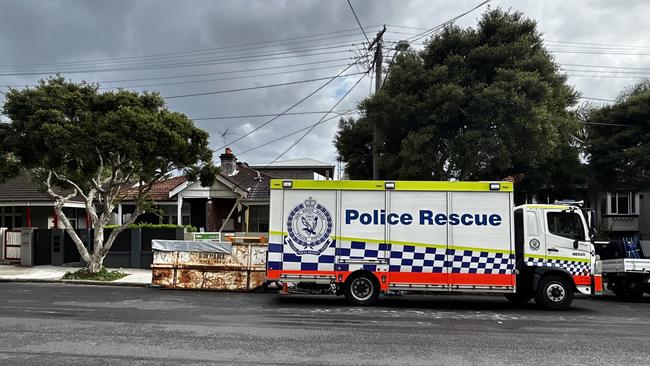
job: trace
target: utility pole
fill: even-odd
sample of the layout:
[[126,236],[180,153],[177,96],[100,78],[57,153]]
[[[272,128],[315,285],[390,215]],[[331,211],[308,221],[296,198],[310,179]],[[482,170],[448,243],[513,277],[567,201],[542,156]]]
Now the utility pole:
[[[383,60],[382,48],[383,44],[383,36],[386,30],[385,24],[383,28],[380,32],[378,32],[375,38],[370,44],[368,48],[370,51],[374,45],[375,47],[374,65],[376,74],[375,87],[375,95],[381,88],[382,82]],[[373,130],[373,180],[380,180],[379,168],[380,148],[383,144],[384,135],[382,126],[377,123],[375,123]]]

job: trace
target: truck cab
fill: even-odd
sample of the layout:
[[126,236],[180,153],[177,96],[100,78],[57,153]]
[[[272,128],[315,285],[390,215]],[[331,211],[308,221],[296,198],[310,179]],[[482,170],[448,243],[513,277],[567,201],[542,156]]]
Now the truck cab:
[[526,302],[535,295],[537,302],[540,292],[544,294],[549,307],[560,306],[564,303],[571,300],[575,291],[588,295],[599,294],[602,290],[602,279],[596,271],[594,247],[592,243],[595,216],[575,205],[550,205],[528,204],[515,207],[515,237],[516,267],[519,272],[516,295],[509,296],[515,301]]

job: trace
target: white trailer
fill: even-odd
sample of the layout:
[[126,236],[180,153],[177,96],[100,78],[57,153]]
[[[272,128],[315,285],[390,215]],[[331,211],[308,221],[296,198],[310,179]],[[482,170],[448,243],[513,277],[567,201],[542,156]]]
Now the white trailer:
[[[650,252],[650,241],[643,240],[639,242],[640,249],[646,258],[623,258],[605,259],[598,261],[597,265],[602,272],[604,281],[608,289],[613,291],[618,299],[626,301],[637,301],[646,293],[650,294],[650,258],[647,257]],[[624,255],[624,253],[619,254]]]
[[593,295],[601,290],[600,276],[594,272],[594,252],[584,214],[579,208],[565,205],[529,205],[513,207],[513,184],[509,182],[452,182],[271,180],[269,249],[267,264],[267,280],[279,282],[285,291],[289,288],[328,291],[344,295],[351,304],[364,305],[373,303],[382,292],[488,292],[505,294],[511,301],[526,302],[534,297],[537,303],[549,308],[565,308],[570,305],[575,291]]

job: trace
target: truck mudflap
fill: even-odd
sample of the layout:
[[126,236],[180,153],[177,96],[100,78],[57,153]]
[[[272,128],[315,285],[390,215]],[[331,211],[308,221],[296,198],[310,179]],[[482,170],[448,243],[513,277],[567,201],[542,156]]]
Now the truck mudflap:
[[592,284],[592,295],[602,295],[603,290],[603,286],[602,275],[593,275],[592,278],[593,283]]

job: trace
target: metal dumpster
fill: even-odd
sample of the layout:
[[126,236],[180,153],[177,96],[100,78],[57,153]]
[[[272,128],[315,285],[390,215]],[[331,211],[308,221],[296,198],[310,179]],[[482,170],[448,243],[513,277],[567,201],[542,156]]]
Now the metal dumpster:
[[152,284],[167,288],[204,289],[238,291],[248,291],[261,286],[264,282],[267,244],[261,243],[243,243],[167,240],[152,240],[153,255],[152,274]]

